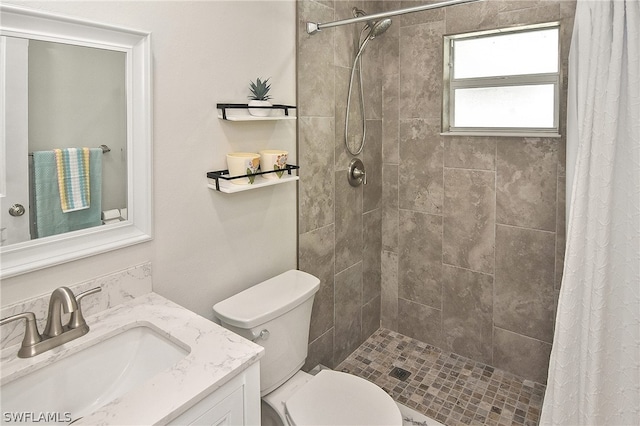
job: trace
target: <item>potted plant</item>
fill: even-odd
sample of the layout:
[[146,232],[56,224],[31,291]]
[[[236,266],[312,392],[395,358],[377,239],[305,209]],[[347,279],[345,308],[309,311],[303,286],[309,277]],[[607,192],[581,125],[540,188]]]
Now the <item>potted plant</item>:
[[[271,107],[272,105],[269,101],[270,97],[269,92],[271,87],[268,83],[269,78],[262,80],[257,78],[256,82],[251,81],[249,87],[251,95],[247,97],[251,100],[248,102],[249,107],[256,106],[266,107],[265,106]],[[272,110],[267,108],[249,108],[249,113],[252,115],[265,117],[271,114]]]

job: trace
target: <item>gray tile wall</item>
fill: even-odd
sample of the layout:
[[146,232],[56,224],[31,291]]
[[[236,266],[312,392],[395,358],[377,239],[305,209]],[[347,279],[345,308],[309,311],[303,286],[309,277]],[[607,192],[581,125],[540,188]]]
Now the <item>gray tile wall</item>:
[[[355,188],[350,186],[347,179],[347,170],[351,157],[344,147],[345,112],[351,67],[360,26],[346,26],[323,31],[315,36],[306,35],[304,24],[308,21],[325,22],[351,16],[351,8],[355,6],[374,13],[382,10],[382,2],[310,1],[298,1],[298,128],[300,177],[299,188],[299,268],[321,278],[321,287],[315,299],[310,334],[310,348],[306,368],[311,368],[319,363],[332,367],[339,364],[379,327],[383,300],[381,292],[381,267],[383,210],[382,139],[382,77],[383,51],[381,43],[369,43],[363,59],[363,70],[367,124],[367,139],[365,149],[359,156],[366,165],[368,185]],[[356,79],[353,93],[349,134],[350,146],[355,150],[361,137],[360,110],[358,106],[359,86]]]
[[[564,240],[564,138],[453,137],[440,135],[442,76],[442,35],[541,22],[561,21],[562,65],[565,73],[575,4],[574,0],[493,0],[394,17],[392,27],[382,36],[368,44],[364,59],[368,138],[362,157],[367,169],[369,186],[353,188],[345,181],[349,156],[343,147],[344,111],[354,44],[361,27],[357,25],[337,27],[309,37],[304,30],[306,20],[321,22],[350,17],[354,5],[372,13],[416,5],[414,1],[298,1],[298,107],[300,182],[299,267],[320,277],[323,283],[314,303],[308,365],[337,365],[381,324],[382,326],[539,382],[545,382],[552,337],[555,306],[562,272]],[[350,133],[357,139],[359,113],[354,110]],[[566,74],[563,79],[561,122],[565,116]]]

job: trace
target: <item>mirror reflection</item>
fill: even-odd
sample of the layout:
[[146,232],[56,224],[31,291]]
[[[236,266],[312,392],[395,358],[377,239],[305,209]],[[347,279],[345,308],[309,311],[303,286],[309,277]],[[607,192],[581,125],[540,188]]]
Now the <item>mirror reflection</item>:
[[[3,36],[6,108],[5,113],[7,162],[6,197],[11,208],[4,208],[2,222],[9,225],[3,231],[3,246],[86,228],[119,222],[127,218],[127,105],[126,52],[45,41]],[[14,220],[5,220],[7,213]]]

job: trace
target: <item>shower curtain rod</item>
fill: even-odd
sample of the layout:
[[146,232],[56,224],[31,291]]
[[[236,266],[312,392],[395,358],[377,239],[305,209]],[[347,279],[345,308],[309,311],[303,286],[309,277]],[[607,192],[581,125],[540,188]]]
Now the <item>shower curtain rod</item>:
[[322,29],[349,24],[367,21],[375,21],[381,19],[404,14],[445,7],[455,5],[475,2],[484,0],[450,0],[432,4],[428,4],[417,6],[369,15],[325,23],[321,23],[307,22],[306,27],[307,34],[314,34]]

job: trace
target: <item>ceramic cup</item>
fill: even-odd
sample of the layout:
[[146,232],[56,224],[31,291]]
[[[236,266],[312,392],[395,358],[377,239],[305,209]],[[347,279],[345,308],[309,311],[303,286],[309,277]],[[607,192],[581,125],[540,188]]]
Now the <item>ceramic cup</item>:
[[280,179],[285,172],[285,167],[287,163],[288,156],[288,152],[283,150],[262,150],[260,153],[260,161],[261,171],[263,172],[275,170],[280,170],[274,173],[268,173],[261,175],[263,178],[270,179]]
[[255,174],[258,170],[260,163],[260,155],[256,153],[240,152],[235,152],[227,154],[227,163],[230,177],[236,176],[249,175],[248,177],[234,179],[230,180],[232,183],[241,185],[252,184],[254,183],[256,176]]

